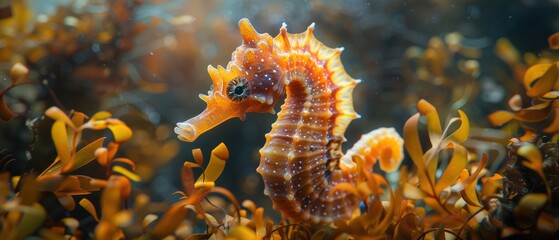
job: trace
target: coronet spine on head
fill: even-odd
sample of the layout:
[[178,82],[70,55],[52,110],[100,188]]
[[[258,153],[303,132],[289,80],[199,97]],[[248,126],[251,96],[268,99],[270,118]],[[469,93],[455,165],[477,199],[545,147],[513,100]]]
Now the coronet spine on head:
[[270,35],[266,33],[261,34],[257,32],[248,19],[244,18],[238,22],[239,27],[242,37],[243,41],[243,45],[254,48],[262,41],[266,42],[270,47],[272,44],[272,39]]

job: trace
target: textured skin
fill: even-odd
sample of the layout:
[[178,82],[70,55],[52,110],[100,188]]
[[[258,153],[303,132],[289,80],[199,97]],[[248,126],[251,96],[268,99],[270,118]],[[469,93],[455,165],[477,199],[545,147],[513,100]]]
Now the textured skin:
[[[193,141],[202,133],[230,118],[237,117],[244,119],[245,112],[272,112],[276,102],[286,94],[285,100],[270,133],[266,134],[266,143],[260,151],[261,161],[257,171],[262,175],[265,186],[264,192],[272,199],[275,209],[279,210],[284,217],[296,222],[305,222],[326,223],[341,219],[348,219],[358,210],[359,198],[345,191],[330,191],[336,184],[344,182],[355,183],[357,179],[357,167],[351,158],[370,152],[381,152],[382,156],[402,155],[401,150],[393,154],[386,151],[367,151],[372,140],[368,138],[351,150],[349,155],[343,156],[340,144],[345,141],[344,134],[349,123],[359,115],[353,110],[352,91],[358,81],[351,78],[345,71],[340,60],[341,48],[336,49],[328,48],[316,39],[313,34],[314,24],[311,24],[305,32],[297,34],[287,33],[285,25],[280,29],[280,33],[274,38],[267,34],[258,34],[247,19],[243,19],[238,23],[244,43],[232,54],[232,59],[226,68],[208,68],[214,87],[208,94],[199,96],[208,104],[206,110],[199,115],[182,123],[178,123],[175,131],[180,139],[187,141]],[[250,85],[250,94],[234,87],[242,81]],[[236,90],[244,95],[238,97],[232,96]]]

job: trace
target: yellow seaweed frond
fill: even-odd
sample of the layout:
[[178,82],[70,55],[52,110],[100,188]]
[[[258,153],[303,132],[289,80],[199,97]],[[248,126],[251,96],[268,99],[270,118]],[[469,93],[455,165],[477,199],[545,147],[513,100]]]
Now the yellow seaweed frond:
[[[517,121],[524,130],[526,134],[520,138],[524,141],[534,139],[535,135],[544,134],[555,134],[559,132],[559,114],[557,114],[558,103],[556,101],[559,97],[559,58],[551,56],[541,56],[533,61],[530,67],[524,67],[519,60],[515,60],[515,66],[522,65],[521,69],[516,71],[517,75],[516,77],[522,84],[526,92],[522,95],[528,98],[528,101],[519,94],[515,94],[509,101],[509,106],[513,111],[500,110],[496,111],[488,116],[488,117],[493,126],[500,126],[508,123],[513,120]],[[549,37],[549,45],[551,49],[555,49],[555,44],[556,34]],[[528,106],[525,102],[531,102]]]
[[[426,101],[422,100],[418,103],[418,113],[411,117],[404,126],[404,141],[406,148],[416,168],[417,183],[409,182],[403,184],[403,196],[414,201],[421,201],[434,212],[430,212],[424,217],[428,224],[441,230],[427,231],[423,234],[442,234],[442,232],[456,236],[462,236],[464,227],[475,229],[487,215],[488,208],[480,200],[480,196],[476,188],[480,177],[486,172],[485,167],[487,163],[487,155],[483,154],[481,161],[474,165],[469,162],[468,150],[461,144],[467,140],[470,129],[468,117],[464,112],[458,109],[458,117],[451,118],[444,129],[440,126],[440,121],[435,107]],[[420,122],[425,117],[430,144],[424,145],[419,131],[421,127]],[[493,192],[488,190],[487,194],[495,194],[496,188],[492,188]]]

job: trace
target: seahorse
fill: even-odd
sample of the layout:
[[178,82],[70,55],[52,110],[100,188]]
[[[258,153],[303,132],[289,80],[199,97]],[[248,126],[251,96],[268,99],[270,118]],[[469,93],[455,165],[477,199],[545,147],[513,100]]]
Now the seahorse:
[[[242,44],[232,53],[232,58],[226,68],[207,66],[213,85],[207,95],[200,94],[200,98],[207,103],[206,109],[197,116],[183,122],[177,123],[175,130],[180,140],[192,142],[201,134],[227,120],[237,117],[244,121],[246,112],[264,112],[275,113],[274,106],[285,94],[285,99],[270,132],[266,136],[266,143],[260,151],[261,159],[257,171],[262,176],[265,187],[264,193],[272,199],[274,209],[279,210],[284,218],[297,222],[327,223],[342,219],[351,218],[359,209],[360,199],[353,194],[343,191],[331,191],[335,185],[346,182],[355,184],[357,176],[357,166],[353,159],[356,155],[368,160],[369,167],[379,158],[388,161],[401,161],[403,154],[401,139],[393,129],[380,129],[367,134],[344,155],[340,145],[345,141],[344,134],[349,123],[360,116],[354,111],[352,93],[359,80],[354,79],[347,74],[339,58],[343,48],[329,48],[314,37],[314,23],[309,26],[305,32],[296,34],[287,33],[285,22],[275,38],[266,33],[260,34],[253,27],[248,19],[240,19],[239,26],[242,37]],[[400,148],[384,147],[380,138],[398,142]],[[386,163],[387,168],[400,164]]]

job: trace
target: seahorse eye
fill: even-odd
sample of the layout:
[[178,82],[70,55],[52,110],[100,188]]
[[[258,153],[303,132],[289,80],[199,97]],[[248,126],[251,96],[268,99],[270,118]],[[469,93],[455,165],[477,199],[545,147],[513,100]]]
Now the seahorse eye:
[[241,86],[236,86],[234,90],[234,92],[236,95],[240,95],[244,93],[244,88]]
[[232,80],[231,81],[228,85],[227,90],[227,94],[228,96],[231,100],[239,102],[243,101],[249,96],[250,92],[250,85],[247,79],[240,77]]

